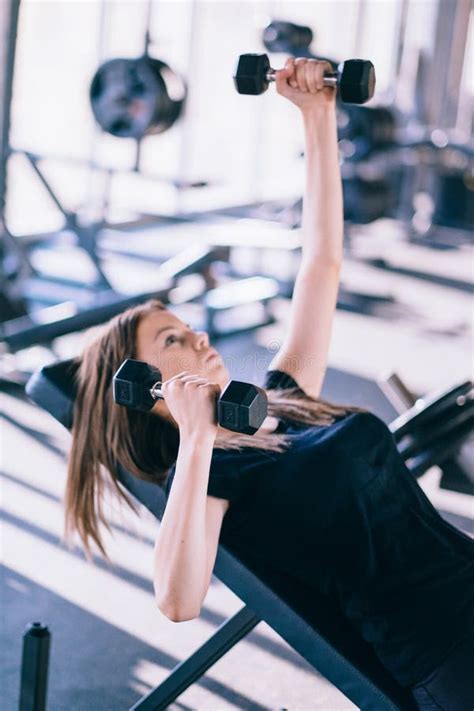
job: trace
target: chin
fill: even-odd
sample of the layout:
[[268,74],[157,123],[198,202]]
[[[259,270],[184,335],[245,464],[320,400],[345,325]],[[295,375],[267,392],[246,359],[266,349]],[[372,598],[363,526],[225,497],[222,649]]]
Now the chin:
[[205,375],[210,376],[212,376],[217,373],[222,374],[220,373],[226,372],[226,370],[223,364],[219,362],[214,363],[210,362],[205,368]]

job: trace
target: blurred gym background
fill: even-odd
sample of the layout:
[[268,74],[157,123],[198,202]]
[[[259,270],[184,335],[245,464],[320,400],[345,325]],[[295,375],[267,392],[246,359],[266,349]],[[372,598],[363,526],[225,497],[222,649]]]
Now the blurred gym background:
[[[282,340],[300,255],[301,200],[304,186],[303,131],[298,111],[271,87],[261,96],[240,96],[232,80],[241,53],[267,53],[272,67],[280,69],[288,55],[324,57],[334,64],[355,57],[373,61],[377,80],[374,98],[364,106],[337,104],[338,130],[345,205],[345,254],[324,396],[371,407],[388,422],[417,398],[442,392],[472,378],[472,236],[474,224],[473,119],[474,22],[470,0],[396,0],[230,1],[2,0],[0,7],[0,136],[0,326],[2,533],[2,662],[0,676],[5,710],[17,707],[20,680],[21,636],[26,624],[37,618],[49,625],[53,635],[48,690],[50,709],[124,709],[160,681],[242,603],[214,577],[201,618],[177,626],[166,619],[154,606],[151,581],[153,543],[159,523],[143,507],[140,518],[110,503],[114,535],[106,538],[115,567],[87,564],[79,548],[69,553],[61,542],[63,493],[69,436],[58,423],[30,403],[22,390],[30,374],[41,365],[78,354],[91,329],[127,307],[156,294],[185,321],[208,331],[233,377],[261,384],[268,365]],[[262,623],[169,708],[178,709],[348,709],[356,707],[297,655],[274,631]],[[418,481],[445,518],[472,535],[473,441],[469,439],[451,467],[433,467]]]

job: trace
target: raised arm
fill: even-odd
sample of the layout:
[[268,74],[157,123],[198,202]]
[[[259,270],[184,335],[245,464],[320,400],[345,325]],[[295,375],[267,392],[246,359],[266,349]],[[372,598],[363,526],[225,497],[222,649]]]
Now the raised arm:
[[308,395],[319,396],[326,370],[333,321],[336,305],[343,251],[343,210],[342,187],[339,166],[335,104],[335,89],[323,86],[323,73],[331,69],[329,63],[312,60],[294,60],[290,57],[285,68],[276,74],[277,90],[300,109],[304,123],[305,141],[306,183],[303,204],[302,229],[302,259],[294,287],[289,321],[282,346],[268,368],[288,372]]

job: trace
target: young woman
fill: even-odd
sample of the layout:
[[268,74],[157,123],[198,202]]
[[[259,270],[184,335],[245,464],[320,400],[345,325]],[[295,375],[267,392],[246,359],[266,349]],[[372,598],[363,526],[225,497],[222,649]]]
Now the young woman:
[[[300,108],[305,130],[307,175],[302,228],[302,259],[293,294],[291,315],[282,346],[270,364],[265,383],[269,400],[269,415],[256,435],[242,435],[220,428],[214,419],[216,397],[230,379],[226,366],[204,332],[195,332],[156,300],[117,316],[79,358],[78,387],[66,497],[66,533],[77,529],[88,552],[92,540],[104,554],[99,525],[107,524],[102,507],[102,492],[109,483],[126,499],[117,479],[117,462],[140,477],[165,485],[167,500],[154,551],[154,585],[158,606],[169,619],[180,622],[198,616],[210,582],[219,540],[255,571],[272,567],[329,596],[372,647],[386,668],[401,685],[412,689],[419,708],[470,711],[474,705],[474,675],[470,674],[474,648],[474,542],[440,517],[404,464],[388,427],[376,416],[360,408],[332,405],[319,397],[326,367],[343,250],[343,214],[337,143],[334,89],[323,87],[324,62],[290,59],[276,77],[277,90]],[[162,372],[164,400],[159,400],[150,415],[115,406],[111,391],[112,376],[127,356],[154,364]]]

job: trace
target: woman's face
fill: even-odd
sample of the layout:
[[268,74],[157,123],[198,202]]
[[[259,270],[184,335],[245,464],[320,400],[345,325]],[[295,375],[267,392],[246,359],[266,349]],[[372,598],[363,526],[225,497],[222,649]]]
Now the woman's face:
[[160,370],[163,382],[183,371],[198,375],[218,383],[223,388],[229,381],[230,377],[222,359],[215,349],[210,346],[207,333],[200,331],[195,331],[168,310],[158,310],[148,314],[140,320],[137,330],[136,339],[137,359],[147,362]]

